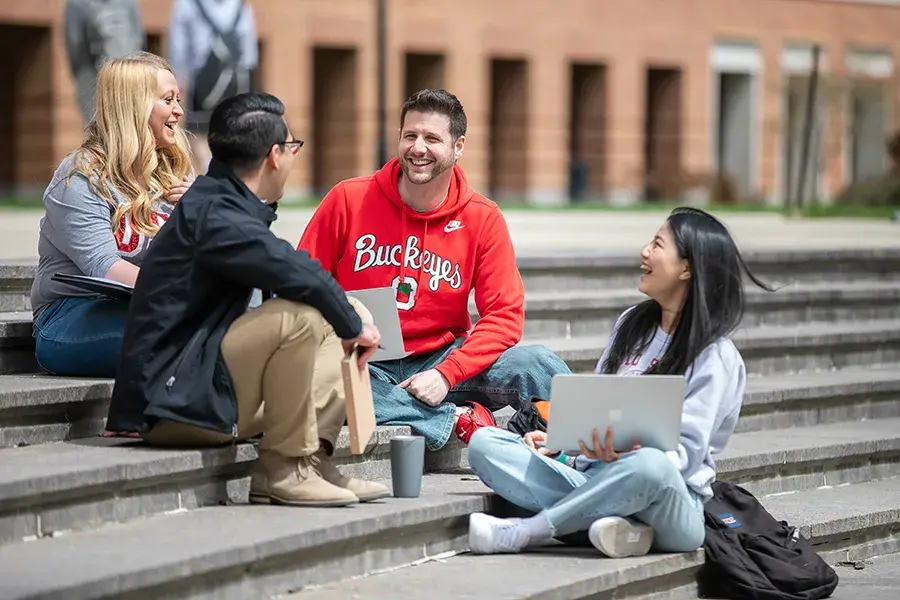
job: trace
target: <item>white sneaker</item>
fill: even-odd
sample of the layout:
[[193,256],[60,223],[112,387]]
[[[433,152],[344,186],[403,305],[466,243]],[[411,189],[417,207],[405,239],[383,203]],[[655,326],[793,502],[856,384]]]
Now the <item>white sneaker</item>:
[[593,546],[610,558],[620,558],[646,555],[650,550],[653,540],[653,527],[616,516],[612,516],[599,519],[593,523],[589,529],[589,538]]
[[472,554],[518,553],[526,546],[530,536],[518,524],[519,520],[502,519],[482,513],[474,513],[470,515],[469,532],[469,546]]

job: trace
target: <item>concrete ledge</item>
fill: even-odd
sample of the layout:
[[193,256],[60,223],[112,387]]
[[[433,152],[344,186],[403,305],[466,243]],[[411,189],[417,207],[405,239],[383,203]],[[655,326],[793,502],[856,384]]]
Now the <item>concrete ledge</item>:
[[[398,590],[429,590],[428,598],[432,600],[456,600],[460,598],[501,598],[505,599],[548,598],[555,600],[572,600],[588,598],[651,598],[677,600],[697,597],[696,578],[703,561],[703,551],[682,554],[656,555],[634,558],[613,560],[601,558],[593,548],[574,548],[554,547],[534,550],[516,555],[461,556],[355,580],[338,582],[290,596],[299,600],[332,600],[347,598],[364,598],[368,600],[395,600]],[[503,577],[501,573],[515,575]]]
[[[867,282],[841,284],[796,284],[770,294],[754,288],[747,289],[747,309],[741,323],[742,328],[777,325],[796,325],[813,322],[830,323],[896,319],[900,318],[900,282]],[[624,310],[646,299],[636,288],[636,281],[633,288],[566,292],[528,292],[525,303],[525,336],[563,337],[595,336],[610,333],[614,322]],[[470,303],[470,315],[474,324],[479,318],[475,304]]]
[[[150,448],[137,441],[96,438],[87,440],[4,450],[0,473],[0,544],[28,537],[52,535],[54,531],[95,526],[105,522],[118,522],[158,513],[226,502],[244,502],[247,494],[248,476],[257,456],[254,444],[202,450],[165,450]],[[741,483],[759,494],[815,488],[829,483],[853,483],[900,474],[900,419],[886,419],[874,422],[827,425],[774,432],[737,433],[717,463],[720,478]],[[336,458],[346,474],[384,480],[390,476],[389,439],[395,435],[409,433],[407,428],[380,427],[366,457],[348,457],[346,429],[339,440]],[[427,468],[431,471],[466,473],[468,466],[465,449],[455,441],[437,453],[428,453]]]
[[34,344],[32,329],[32,316],[30,312],[15,311],[17,312],[0,312],[0,349],[24,347],[33,348]]
[[457,476],[427,476],[420,499],[394,499],[341,509],[310,509],[261,506],[230,506],[170,514],[48,540],[0,547],[0,562],[9,576],[0,578],[0,597],[11,599],[33,597],[73,600],[132,593],[142,597],[214,598],[221,599],[259,597],[262,592],[279,593],[414,562],[430,556],[466,550],[467,514],[489,508],[489,497],[480,482],[461,482]]
[[819,553],[830,562],[863,560],[871,557],[900,551],[900,479],[888,479],[879,481],[831,487],[767,497],[762,500],[767,509],[777,518],[785,520],[800,527],[803,535],[809,539]]
[[865,422],[831,424],[772,431],[760,431],[735,434],[716,461],[720,479],[740,484],[751,490],[754,494],[763,495],[863,482],[900,476],[900,419],[880,419]]
[[[241,598],[303,590],[309,598],[344,598],[354,594],[367,598],[396,597],[397,590],[420,589],[428,583],[430,597],[459,597],[460,591],[497,592],[502,585],[504,598],[530,598],[540,591],[542,597],[579,598],[612,591],[634,597],[689,598],[703,553],[650,556],[626,560],[604,560],[589,549],[543,548],[520,555],[487,557],[451,556],[466,550],[466,516],[472,512],[491,508],[491,497],[479,482],[460,475],[428,475],[419,499],[391,499],[344,509],[324,510],[253,506],[213,507],[165,515],[0,548],[0,563],[11,576],[0,579],[0,596],[11,599],[31,597],[75,599],[127,594],[144,597]],[[896,536],[896,524],[900,517],[900,479],[761,498],[772,514],[797,525],[826,554],[887,547]],[[444,557],[436,562],[353,581],[348,578]],[[835,429],[810,428],[809,439],[826,439],[838,435]],[[769,446],[799,446],[792,436],[786,440],[769,439]],[[744,435],[742,444],[760,445],[763,437]],[[495,577],[498,572],[517,572],[513,579]],[[847,437],[859,437],[860,432],[849,431]]]
[[[757,327],[737,330],[731,338],[742,354],[748,373],[756,376],[781,374],[806,371],[825,371],[837,368],[893,364],[900,363],[900,323],[892,320],[851,323],[816,323],[788,326]],[[592,372],[608,340],[608,335],[601,336],[569,338],[525,338],[522,344],[543,344],[558,354],[576,372]]]

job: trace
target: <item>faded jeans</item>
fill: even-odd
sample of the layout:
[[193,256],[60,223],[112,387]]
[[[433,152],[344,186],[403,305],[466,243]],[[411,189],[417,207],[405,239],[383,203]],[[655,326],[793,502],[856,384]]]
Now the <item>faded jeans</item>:
[[509,406],[516,410],[526,407],[533,395],[548,400],[553,374],[571,372],[563,360],[543,346],[516,346],[507,350],[490,366],[482,372],[454,386],[440,405],[433,407],[418,400],[398,384],[413,375],[434,368],[453,350],[463,344],[462,338],[435,352],[394,360],[369,363],[377,424],[382,425],[408,426],[424,438],[429,451],[438,449],[446,444],[453,432],[455,408],[469,401],[475,401],[493,412]]
[[526,445],[519,435],[496,428],[482,428],[475,432],[469,443],[468,457],[471,468],[488,487],[509,502],[528,511],[543,512],[558,538],[587,530],[594,521],[607,516],[631,517],[654,528],[653,550],[661,552],[683,552],[696,550],[702,546],[705,538],[704,511],[701,497],[688,488],[678,470],[660,449],[646,448],[624,454],[618,460],[608,463],[596,461],[583,472],[540,454]]

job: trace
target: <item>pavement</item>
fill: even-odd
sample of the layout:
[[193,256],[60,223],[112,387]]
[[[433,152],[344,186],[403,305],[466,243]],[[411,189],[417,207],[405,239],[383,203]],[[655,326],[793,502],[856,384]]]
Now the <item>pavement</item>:
[[[507,210],[505,214],[515,246],[520,253],[535,254],[567,251],[620,253],[633,251],[637,253],[664,221],[667,213],[663,211],[547,210],[520,210]],[[746,249],[836,249],[900,247],[900,223],[880,220],[841,218],[815,219],[793,219],[770,213],[747,213],[725,212],[717,214],[728,226],[740,247]],[[15,211],[0,211],[0,259],[23,258],[35,259],[41,211]],[[292,243],[296,243],[313,212],[312,208],[292,208],[284,207],[272,228],[276,234]]]
[[859,562],[856,566],[842,565],[834,567],[840,579],[838,587],[832,596],[833,600],[896,600],[900,595],[900,554],[893,554]]

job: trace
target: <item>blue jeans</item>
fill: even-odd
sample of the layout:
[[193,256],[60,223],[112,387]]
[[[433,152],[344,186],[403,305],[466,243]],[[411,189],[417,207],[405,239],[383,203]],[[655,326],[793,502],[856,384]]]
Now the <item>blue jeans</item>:
[[494,412],[508,405],[518,410],[528,405],[533,395],[549,400],[551,381],[553,374],[571,372],[564,362],[544,346],[516,346],[507,350],[489,367],[477,375],[459,383],[452,388],[443,403],[435,407],[425,404],[397,385],[412,375],[434,368],[453,350],[463,344],[462,338],[435,352],[394,360],[369,363],[377,424],[382,425],[408,426],[425,439],[427,449],[436,450],[445,445],[453,432],[455,407],[469,401],[477,402]]
[[607,516],[632,517],[654,528],[654,550],[661,552],[685,552],[702,547],[705,537],[703,501],[701,497],[688,488],[678,470],[661,451],[646,447],[623,455],[617,460],[609,463],[599,461],[591,464],[584,473],[540,454],[528,447],[519,435],[496,428],[482,428],[475,432],[470,441],[468,455],[470,466],[484,483],[507,501],[528,511],[543,512],[558,538],[587,530],[594,521]]
[[66,297],[53,303],[41,312],[34,324],[35,352],[38,364],[51,374],[78,377],[115,377],[121,350],[128,305],[125,301],[107,298]]

